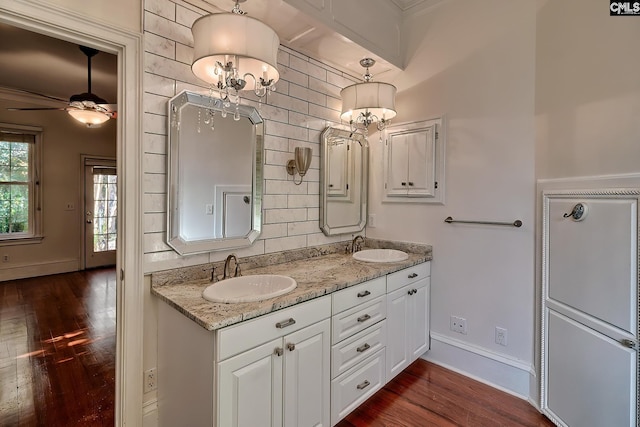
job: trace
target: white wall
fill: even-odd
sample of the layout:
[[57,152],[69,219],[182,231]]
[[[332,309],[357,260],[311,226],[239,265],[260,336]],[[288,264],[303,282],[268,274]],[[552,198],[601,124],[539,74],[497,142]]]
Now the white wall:
[[[18,101],[0,99],[0,122],[43,127],[42,173],[41,177],[43,200],[43,229],[44,239],[39,243],[0,247],[0,253],[9,256],[9,261],[0,263],[0,280],[4,280],[79,270],[82,246],[81,235],[83,224],[82,190],[84,177],[81,173],[81,154],[116,158],[116,122],[111,120],[101,127],[89,129],[74,120],[63,111],[23,112],[7,111],[6,107],[33,107],[33,105]],[[75,204],[75,210],[66,210],[67,201]]]
[[566,0],[561,2],[539,1],[537,20],[536,44],[536,161],[538,178],[553,178],[631,173],[640,171],[640,56],[634,53],[640,34],[640,18],[631,16],[611,17],[602,3]]
[[59,7],[65,8],[73,12],[90,17],[95,20],[101,21],[105,22],[114,27],[121,28],[138,33],[141,31],[141,0],[120,0],[98,1],[74,0],[46,0],[46,1]]
[[[533,3],[502,0],[474,2],[452,0],[411,17],[407,42],[412,56],[405,71],[392,82],[399,87],[396,123],[424,120],[444,116],[446,140],[446,205],[382,203],[382,146],[375,135],[371,139],[370,212],[377,215],[377,228],[367,228],[367,236],[433,244],[431,325],[432,331],[432,350],[427,357],[525,396],[529,395],[529,373],[533,361],[534,299],[534,117],[535,9]],[[467,220],[523,221],[523,228],[468,225],[448,225],[442,221],[448,216]],[[456,334],[449,329],[450,315],[467,318],[468,335]],[[495,344],[494,331],[496,325],[508,329],[508,347]]]

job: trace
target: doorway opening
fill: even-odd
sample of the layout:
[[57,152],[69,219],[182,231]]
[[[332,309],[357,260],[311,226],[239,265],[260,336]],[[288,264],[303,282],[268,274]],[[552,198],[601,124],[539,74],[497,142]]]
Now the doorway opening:
[[84,170],[84,195],[83,242],[84,268],[87,269],[99,267],[112,266],[116,265],[117,231],[118,208],[117,185],[118,179],[115,159],[103,158],[95,158],[83,156],[82,166]]

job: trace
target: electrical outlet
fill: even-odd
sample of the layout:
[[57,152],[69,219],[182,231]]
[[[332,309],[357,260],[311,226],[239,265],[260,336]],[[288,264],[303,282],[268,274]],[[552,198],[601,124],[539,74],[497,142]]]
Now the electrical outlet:
[[450,316],[450,329],[455,332],[466,335],[467,333],[467,323],[466,319],[461,317],[455,316]]
[[152,368],[147,370],[144,372],[144,393],[147,393],[153,391],[157,389],[157,383],[156,368]]
[[369,214],[368,216],[367,227],[372,228],[376,228],[376,214]]
[[2,257],[2,262],[7,263],[5,262],[9,262],[9,256],[8,254],[4,254]]
[[495,343],[503,346],[507,346],[507,329],[499,327],[495,327]]

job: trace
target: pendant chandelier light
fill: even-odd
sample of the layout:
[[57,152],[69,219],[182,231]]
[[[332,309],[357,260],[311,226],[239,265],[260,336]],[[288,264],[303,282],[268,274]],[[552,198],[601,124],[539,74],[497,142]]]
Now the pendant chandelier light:
[[240,102],[240,90],[253,90],[256,96],[261,99],[275,89],[275,84],[279,78],[279,73],[276,67],[279,38],[273,29],[260,21],[245,14],[238,4],[247,0],[237,0],[231,13],[220,13],[203,16],[194,22],[192,29],[194,44],[194,59],[192,65],[192,71],[197,77],[210,85],[211,95],[217,90],[224,107],[229,107],[233,101],[237,106]]
[[345,87],[340,94],[342,101],[342,106],[341,119],[349,122],[352,131],[362,131],[366,136],[369,125],[375,122],[378,130],[380,131],[384,130],[390,120],[396,116],[395,101],[396,87],[391,84],[371,81],[373,77],[368,69],[375,64],[375,60],[369,58],[365,58],[360,61],[360,65],[366,69],[364,76],[364,82]]

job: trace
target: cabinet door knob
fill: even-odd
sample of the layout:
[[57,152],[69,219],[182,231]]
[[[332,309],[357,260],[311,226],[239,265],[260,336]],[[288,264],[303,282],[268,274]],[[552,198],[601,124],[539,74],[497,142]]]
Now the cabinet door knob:
[[289,343],[287,344],[287,348],[290,352],[291,351],[295,350],[295,346],[296,347],[294,343]]
[[623,339],[619,341],[621,342],[621,344],[628,348],[635,349],[636,347],[636,342],[632,340],[628,339]]
[[413,278],[418,277],[418,274],[417,273],[413,273],[409,275],[408,274],[408,278]]
[[371,294],[370,291],[366,290],[362,292],[359,292],[357,295],[358,299],[359,298],[365,297]]
[[274,354],[277,356],[282,356],[283,354],[283,349],[279,347],[276,347],[274,350]]
[[365,315],[358,317],[357,320],[359,322],[364,322],[370,319],[371,317],[370,315],[366,314]]
[[410,186],[413,186],[415,184],[412,182],[408,182],[409,187]]
[[363,390],[364,389],[370,385],[370,382],[367,380],[365,380],[365,381],[357,385],[357,389],[359,390]]
[[408,292],[408,295],[413,295],[413,290],[408,290],[407,294]]
[[361,346],[357,348],[357,352],[364,352],[372,347],[367,343],[366,343]]
[[403,186],[406,186],[408,184],[405,182],[401,182],[402,187]]
[[412,294],[416,294],[418,292],[417,289],[412,289]]
[[276,328],[277,328],[281,329],[295,324],[296,322],[293,318],[289,318],[289,319],[285,321],[279,322],[275,324]]

